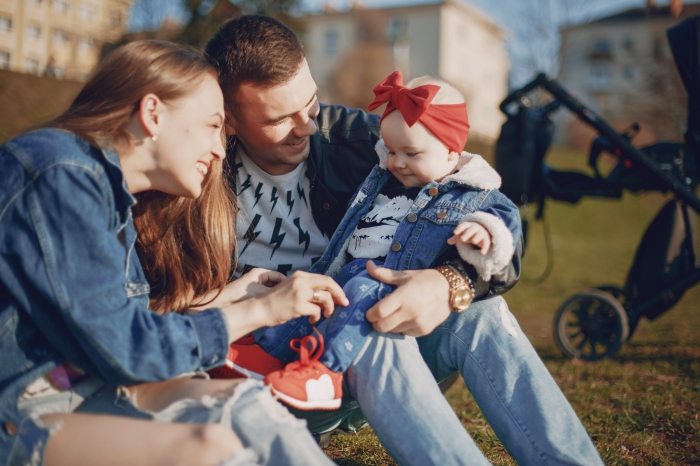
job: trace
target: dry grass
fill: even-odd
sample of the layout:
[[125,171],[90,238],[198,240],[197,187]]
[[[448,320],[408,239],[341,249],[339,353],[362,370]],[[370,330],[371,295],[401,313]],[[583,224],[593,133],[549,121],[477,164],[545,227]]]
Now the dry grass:
[[26,129],[54,118],[67,108],[82,87],[83,83],[45,78],[3,70],[0,70],[0,119],[0,144],[17,135]]

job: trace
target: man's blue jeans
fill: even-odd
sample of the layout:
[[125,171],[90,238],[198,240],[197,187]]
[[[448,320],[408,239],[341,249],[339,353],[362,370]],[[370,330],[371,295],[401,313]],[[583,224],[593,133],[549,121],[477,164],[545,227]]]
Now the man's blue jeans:
[[[459,370],[480,408],[509,453],[521,465],[601,465],[602,461],[580,421],[509,311],[502,296],[473,303],[464,313],[452,315],[430,335],[416,339],[372,332],[368,341],[346,373],[345,389],[359,404],[365,417],[389,453],[400,464],[488,464],[435,384]],[[313,432],[329,431],[340,425],[349,417],[359,419],[353,402],[348,402],[338,411],[330,413],[305,413]],[[427,364],[420,363],[421,356]]]

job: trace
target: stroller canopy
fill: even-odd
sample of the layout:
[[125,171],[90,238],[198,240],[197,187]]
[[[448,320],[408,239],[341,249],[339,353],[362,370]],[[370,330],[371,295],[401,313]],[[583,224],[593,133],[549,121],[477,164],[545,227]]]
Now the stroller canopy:
[[667,34],[676,65],[689,97],[688,116],[688,125],[686,135],[686,144],[696,156],[700,158],[700,15],[685,20],[667,31]]

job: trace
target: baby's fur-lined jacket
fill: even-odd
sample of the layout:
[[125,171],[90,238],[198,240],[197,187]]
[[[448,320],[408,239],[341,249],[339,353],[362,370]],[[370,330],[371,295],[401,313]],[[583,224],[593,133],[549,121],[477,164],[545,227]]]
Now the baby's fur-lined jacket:
[[[518,208],[498,190],[501,184],[500,176],[481,156],[463,152],[459,159],[456,172],[438,182],[432,181],[421,189],[408,213],[398,226],[384,266],[394,270],[416,270],[430,268],[451,246],[445,241],[453,235],[454,228],[464,220],[479,223],[490,232],[492,244],[486,256],[467,244],[457,244],[457,250],[464,261],[472,265],[481,278],[488,281],[491,277],[509,265],[521,233],[521,222]],[[338,275],[346,262],[346,253],[352,233],[388,180],[393,176],[386,167],[387,153],[383,140],[379,140],[375,148],[379,157],[379,162],[354,195],[344,216],[321,259],[309,271],[333,276]]]

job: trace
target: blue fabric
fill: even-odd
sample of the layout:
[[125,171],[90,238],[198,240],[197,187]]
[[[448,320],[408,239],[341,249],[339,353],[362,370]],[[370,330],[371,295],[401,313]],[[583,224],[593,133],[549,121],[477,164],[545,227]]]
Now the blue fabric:
[[[201,400],[182,399],[157,412],[145,411],[134,405],[134,399],[121,387],[110,385],[104,386],[78,406],[77,412],[118,416],[164,423],[229,424],[246,448],[220,464],[224,466],[261,465],[329,465],[333,464],[317,445],[308,431],[304,422],[293,418],[286,409],[273,399],[269,389],[257,381],[249,380],[236,386],[234,393],[228,398],[205,397]],[[30,403],[23,402],[20,409],[26,417],[19,429],[10,458],[9,464],[13,466],[37,465],[44,464],[43,459],[45,448],[51,434],[60,430],[60,426],[48,429],[40,422],[39,415],[53,412],[68,413],[66,399],[70,398],[69,391],[39,398]]]
[[[228,350],[226,324],[219,309],[213,309],[187,316],[176,314],[160,315],[148,310],[149,288],[134,247],[136,237],[131,210],[135,200],[127,189],[116,152],[96,149],[75,135],[61,130],[45,129],[23,135],[0,147],[0,355],[0,422],[11,421],[20,426],[22,420],[16,406],[18,397],[30,383],[66,360],[88,373],[109,383],[133,383],[168,379],[185,372],[210,369],[224,361]],[[12,440],[4,431],[0,431],[0,464],[5,464]]]
[[373,330],[372,324],[366,319],[366,312],[376,303],[396,288],[380,282],[370,277],[365,267],[366,260],[361,259],[352,261],[344,267],[340,277],[351,275],[344,282],[343,288],[351,304],[347,307],[338,307],[329,319],[324,334],[325,349],[319,360],[331,370],[337,373],[345,372],[360,351],[368,337]]
[[[479,211],[491,214],[502,220],[511,233],[515,246],[521,235],[521,223],[518,208],[498,190],[485,190],[456,181],[452,181],[442,184],[432,181],[421,189],[411,208],[396,230],[394,240],[401,247],[396,250],[392,248],[387,255],[384,266],[394,270],[418,270],[431,268],[436,260],[451,247],[446,241],[453,235],[453,231],[466,215]],[[392,175],[388,170],[376,166],[356,193],[346,213],[323,256],[309,271],[333,276],[337,276],[346,262],[345,253],[350,236],[359,222],[369,212],[372,202]],[[438,188],[438,194],[432,197],[429,192],[433,188]],[[416,222],[410,222],[411,214],[416,216]]]
[[[489,213],[502,220],[511,233],[515,246],[521,235],[521,223],[518,208],[498,190],[486,190],[455,181],[442,184],[433,181],[422,188],[415,199],[413,205],[397,228],[393,241],[401,246],[399,250],[390,249],[383,266],[396,270],[419,270],[433,267],[436,261],[451,246],[446,242],[453,234],[454,229],[466,215],[477,211]],[[393,175],[386,169],[376,166],[355,194],[346,213],[323,255],[309,271],[333,276],[343,287],[349,278],[364,270],[364,260],[357,259],[350,264],[346,264],[346,253],[350,236],[386,183]],[[384,289],[377,283],[371,284],[372,279],[367,277],[345,289],[352,305],[348,308],[337,308],[332,318],[334,325],[353,325],[344,334],[342,342],[333,341],[342,331],[330,325],[324,337],[327,351],[332,353],[320,360],[332,364],[331,370],[346,368],[352,359],[363,336],[367,335],[372,328],[366,320],[359,321],[358,315],[365,313],[373,304],[371,291],[367,296],[360,292],[359,286],[370,287],[379,291]],[[305,316],[268,329],[256,336],[256,341],[265,351],[284,362],[292,361],[297,356],[289,347],[289,342],[294,338],[299,338],[311,332],[311,326]],[[438,189],[438,195],[431,196],[430,191],[433,187]],[[416,221],[409,221],[409,215],[415,215]]]
[[[417,339],[373,331],[345,374],[343,410],[331,412],[295,411],[295,415],[306,419],[312,432],[323,432],[339,427],[351,431],[361,426],[364,416],[391,456],[401,465],[446,464],[488,464],[438,389],[435,379],[442,380],[459,370],[477,404],[507,450],[519,465],[603,465],[602,461],[582,424],[512,315],[502,296],[475,302],[463,313],[454,313],[429,335]],[[363,408],[353,410],[354,401]]]

